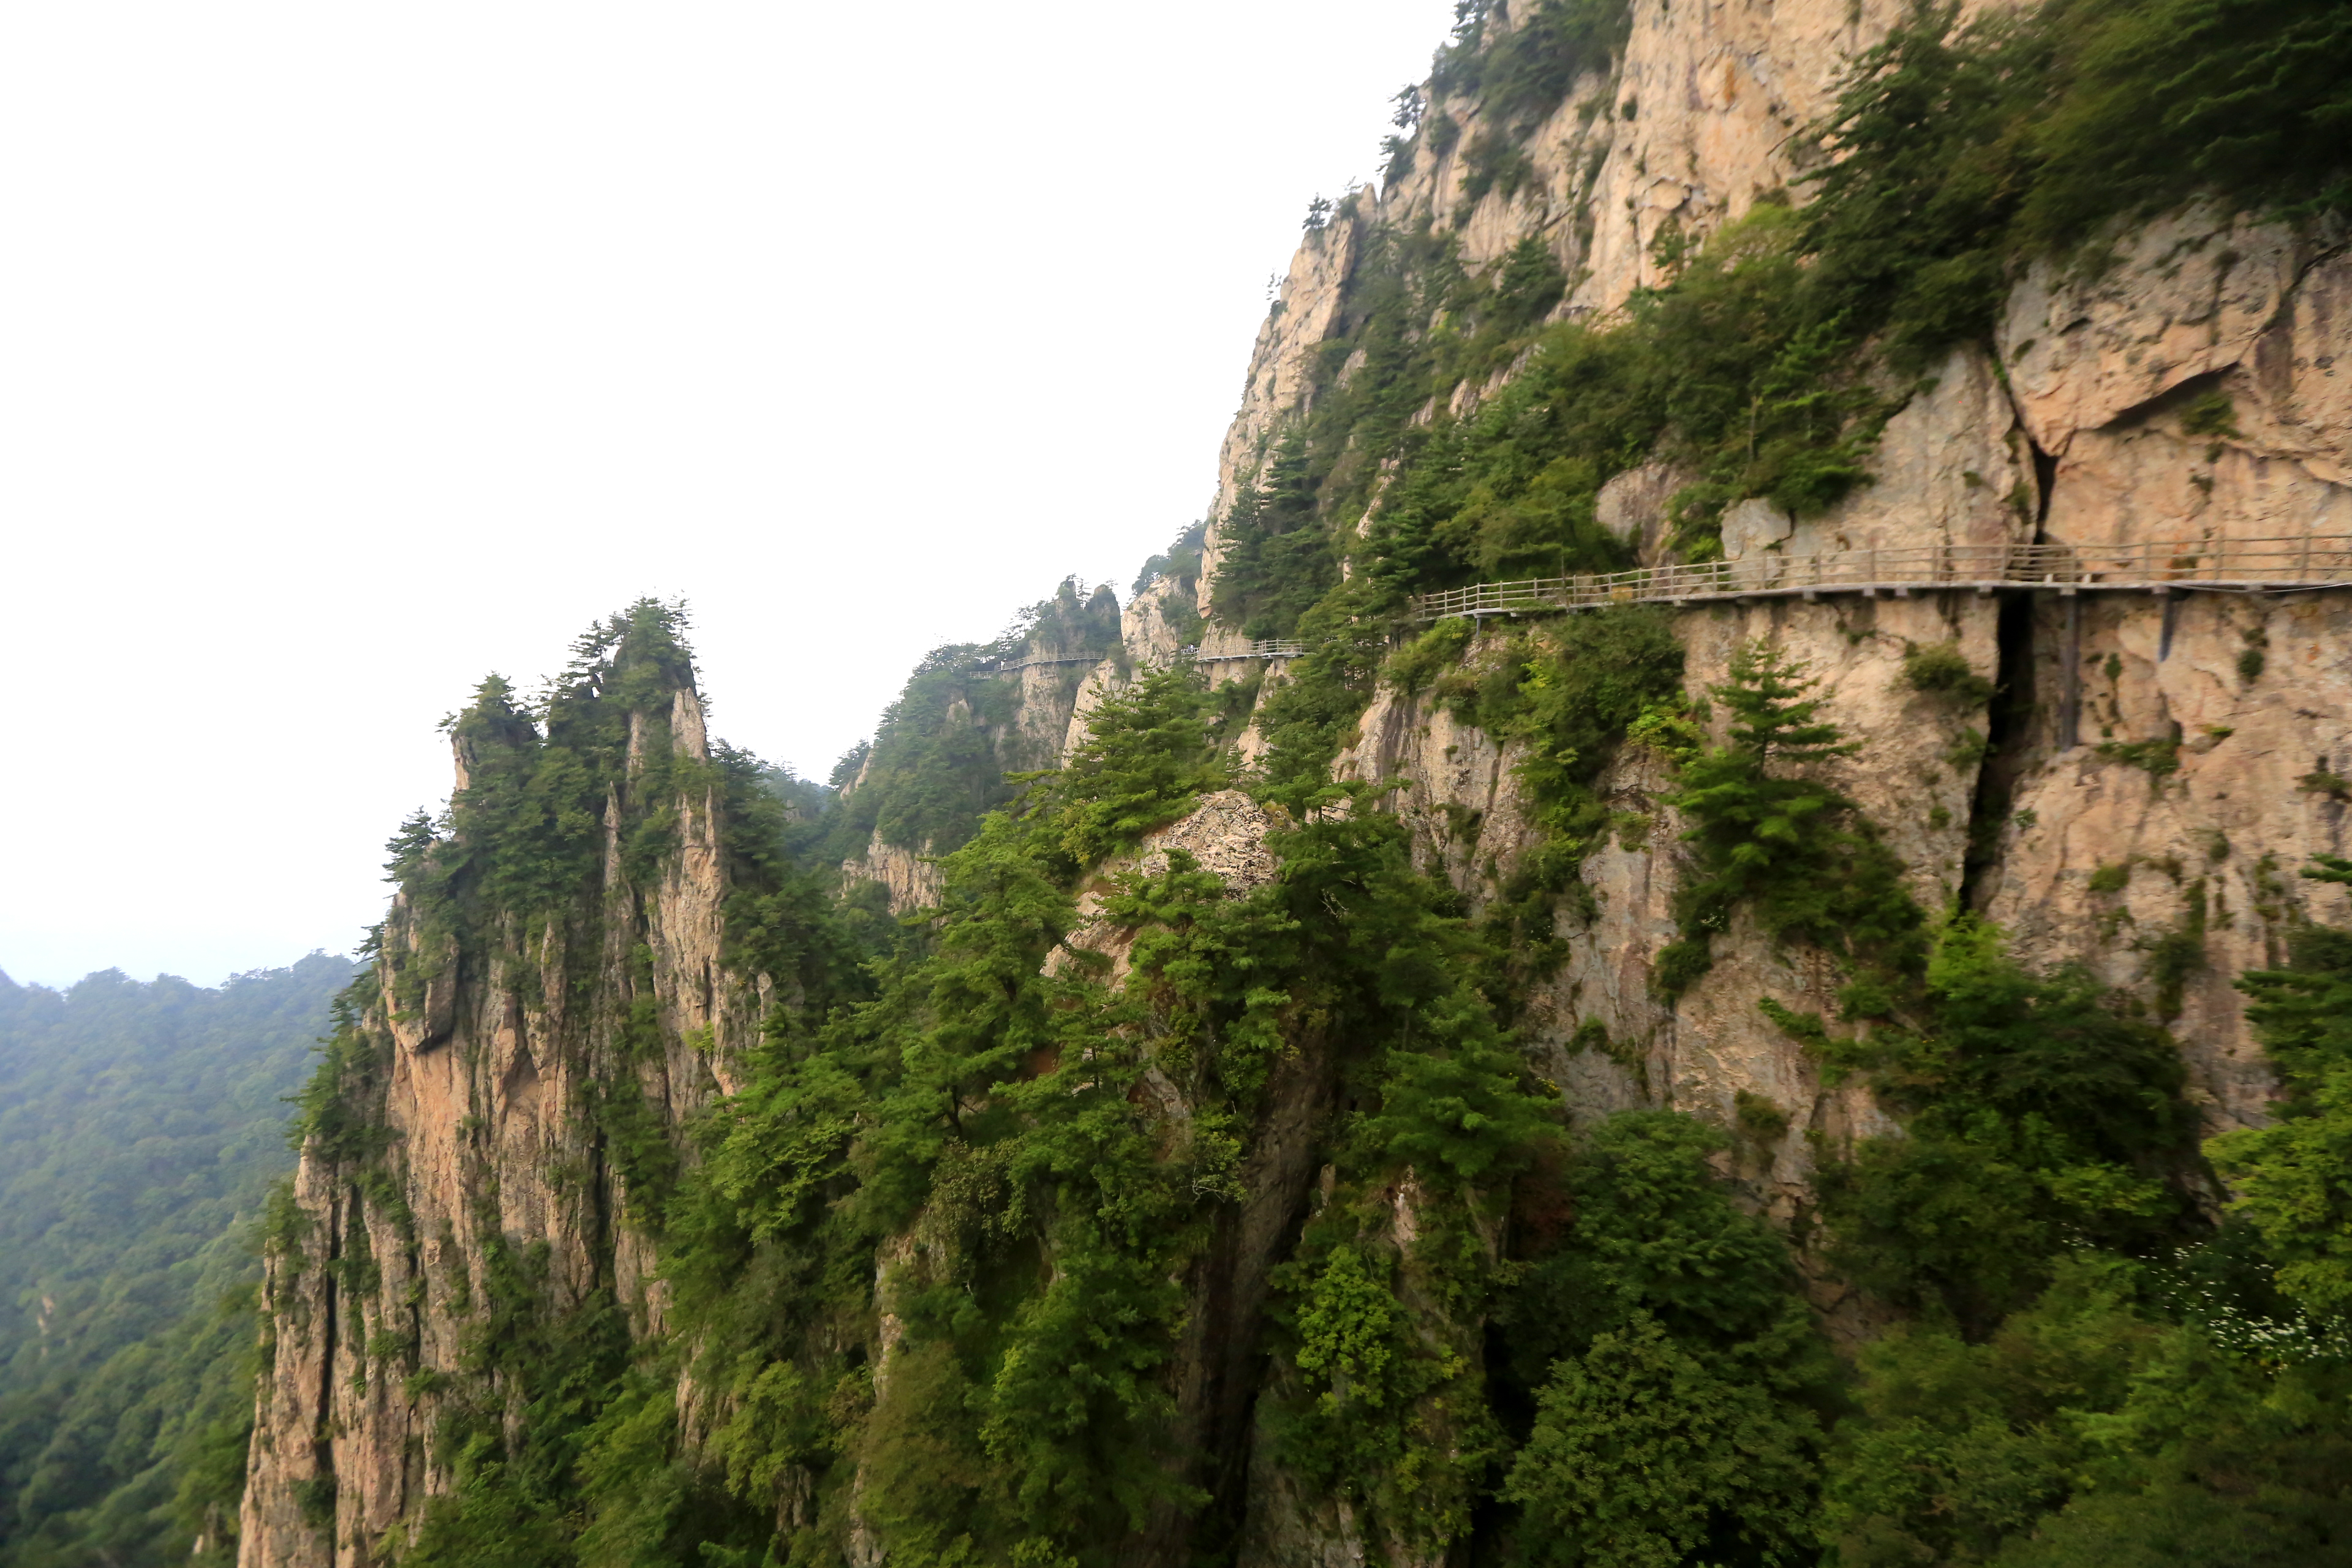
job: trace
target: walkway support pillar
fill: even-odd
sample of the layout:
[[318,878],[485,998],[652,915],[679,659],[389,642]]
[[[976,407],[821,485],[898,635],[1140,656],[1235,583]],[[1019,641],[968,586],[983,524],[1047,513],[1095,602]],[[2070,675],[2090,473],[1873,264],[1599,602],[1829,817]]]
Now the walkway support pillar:
[[2079,743],[2081,640],[2083,597],[2070,593],[2063,596],[2064,626],[2061,655],[2063,668],[2058,744],[2060,752],[2074,750]]

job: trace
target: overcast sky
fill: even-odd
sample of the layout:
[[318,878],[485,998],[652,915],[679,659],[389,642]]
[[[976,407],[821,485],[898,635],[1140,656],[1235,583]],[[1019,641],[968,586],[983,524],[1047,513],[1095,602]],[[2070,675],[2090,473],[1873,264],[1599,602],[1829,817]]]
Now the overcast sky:
[[1126,589],[1140,562],[1204,510],[1253,336],[1310,198],[1373,174],[1393,92],[1420,75],[1450,21],[1450,0],[1192,0],[1182,6],[728,4],[74,4],[0,11],[0,637],[16,712],[0,784],[0,970],[52,984],[108,965],[202,981],[352,945],[383,905],[382,845],[406,811],[446,798],[447,756],[435,726],[488,670],[535,684],[588,622],[643,594],[688,598],[717,733],[817,777],[861,737],[928,647],[990,636],[1069,572]]

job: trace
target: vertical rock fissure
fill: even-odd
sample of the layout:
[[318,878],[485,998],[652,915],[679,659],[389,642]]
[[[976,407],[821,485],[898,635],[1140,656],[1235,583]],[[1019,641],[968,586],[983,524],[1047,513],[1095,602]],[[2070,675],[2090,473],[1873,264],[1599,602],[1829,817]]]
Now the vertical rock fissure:
[[[1988,704],[1986,753],[1978,767],[1972,787],[1960,895],[1963,908],[1980,908],[1985,876],[1994,866],[2000,831],[2031,746],[2035,711],[2036,603],[2032,594],[2003,595],[1996,621],[1997,666],[1995,693]],[[2069,607],[2079,605],[2079,599],[2068,599]]]
[[320,1361],[317,1416],[313,1431],[313,1475],[310,1481],[314,1489],[305,1512],[315,1521],[323,1513],[325,1521],[319,1526],[328,1536],[331,1552],[335,1530],[334,1497],[338,1487],[333,1449],[336,1365],[338,1351],[340,1302],[339,1267],[344,1255],[343,1232],[348,1220],[348,1206],[339,1193],[329,1197],[326,1255],[321,1266],[321,1352]]
[[2069,593],[2063,595],[2063,628],[2060,658],[2062,689],[2058,719],[2057,751],[2073,751],[2079,743],[2081,698],[2080,680],[2083,599],[2079,594]]

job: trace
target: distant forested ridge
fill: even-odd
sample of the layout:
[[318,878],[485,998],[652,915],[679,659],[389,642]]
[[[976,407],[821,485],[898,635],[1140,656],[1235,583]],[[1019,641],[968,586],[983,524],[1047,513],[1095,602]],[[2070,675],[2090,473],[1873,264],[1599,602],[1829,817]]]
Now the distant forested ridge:
[[328,1029],[330,1001],[355,972],[351,961],[317,952],[289,967],[239,975],[211,990],[167,975],[144,984],[109,969],[60,992],[0,978],[0,1564],[140,1563],[186,1558],[219,1482],[233,1512],[250,1416],[252,1237],[272,1182],[293,1163],[282,1131],[315,1040]]

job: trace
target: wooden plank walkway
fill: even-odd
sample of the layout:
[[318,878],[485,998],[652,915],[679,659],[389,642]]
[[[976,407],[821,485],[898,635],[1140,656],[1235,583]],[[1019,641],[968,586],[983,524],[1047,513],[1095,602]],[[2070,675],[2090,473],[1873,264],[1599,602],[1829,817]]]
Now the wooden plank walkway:
[[1680,604],[1777,596],[1815,599],[1827,593],[1905,597],[1920,591],[2039,590],[2068,595],[2095,591],[2268,590],[2352,585],[2352,535],[2312,535],[2289,538],[2113,545],[1934,545],[1792,555],[1768,553],[1743,559],[1481,584],[1415,596],[1409,616],[1414,621],[1581,609],[1627,603]]
[[[1917,592],[2039,591],[2071,597],[2088,592],[2139,592],[2160,595],[2179,591],[2264,592],[2352,586],[2352,534],[2310,535],[2248,540],[2163,542],[2112,545],[1930,545],[1790,555],[1769,552],[1743,559],[1479,584],[1414,596],[1409,603],[1408,622],[1572,611],[1633,603],[1690,604],[1789,596],[1811,601],[1828,594],[1906,598]],[[1299,640],[1261,639],[1234,651],[1203,655],[1196,647],[1181,649],[1181,657],[1202,663],[1296,658],[1308,651]],[[1106,654],[1024,660],[982,667],[982,673],[1005,674],[1040,666],[1097,665]]]
[[1012,673],[1032,668],[1081,664],[1091,666],[1097,665],[1110,655],[1107,653],[1064,658],[1032,658],[1015,662],[989,664],[977,667],[980,673],[995,674]]
[[1202,655],[1196,646],[1181,651],[1196,662],[1204,663],[1267,658],[1284,658],[1302,656],[1307,650],[1303,642],[1281,639],[1263,639],[1250,642],[1240,651]]
[[[1295,640],[1265,639],[1248,642],[1241,651],[1202,655],[1196,645],[1180,649],[1180,658],[1202,663],[1299,657],[1306,652],[1306,645]],[[1067,658],[1036,658],[980,667],[980,673],[1003,674],[1037,667],[1077,664],[1097,665],[1108,654]]]

